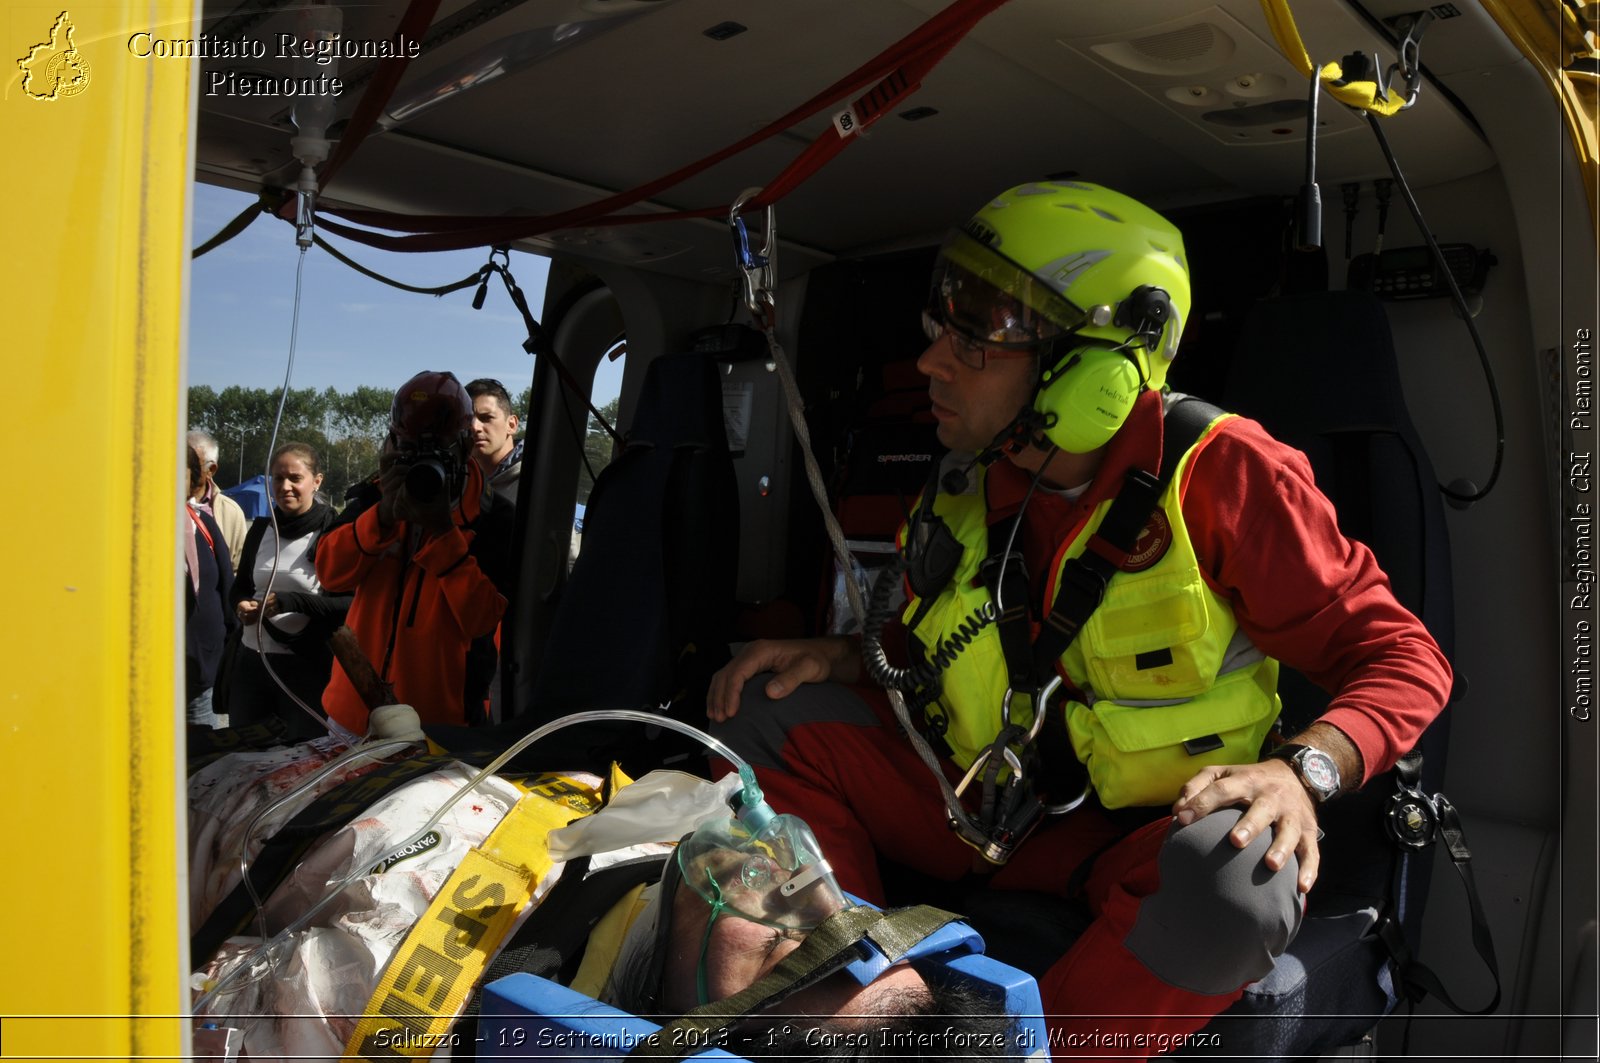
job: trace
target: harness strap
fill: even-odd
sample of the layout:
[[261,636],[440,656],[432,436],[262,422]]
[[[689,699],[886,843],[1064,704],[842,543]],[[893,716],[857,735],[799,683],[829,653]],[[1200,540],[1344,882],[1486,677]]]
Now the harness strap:
[[1058,594],[1032,647],[1031,660],[1013,660],[1011,646],[1002,638],[1012,676],[1027,675],[1026,689],[1036,689],[1053,674],[1056,664],[1101,601],[1112,577],[1119,571],[1119,564],[1128,556],[1182,460],[1223,410],[1201,400],[1185,396],[1176,400],[1164,411],[1162,456],[1155,476],[1142,469],[1130,469],[1108,512],[1081,555],[1064,563]]
[[[346,1041],[344,1059],[371,1060],[431,1056],[457,1017],[495,952],[554,865],[548,853],[548,834],[583,814],[579,809],[526,792],[480,845],[469,851],[432,900],[390,960],[360,1019]],[[395,1040],[396,1032],[421,1035]]]
[[960,917],[923,905],[888,913],[864,906],[838,911],[809,933],[805,941],[781,961],[772,971],[739,993],[692,1010],[636,1044],[629,1055],[679,1058],[713,1046],[719,1040],[714,1035],[843,969],[860,955],[860,941],[867,937],[894,963],[921,940]]
[[[1458,1003],[1444,987],[1438,975],[1414,957],[1394,912],[1402,889],[1403,871],[1411,854],[1405,851],[1395,862],[1388,905],[1375,930],[1396,967],[1401,992],[1412,1006],[1430,993],[1451,1010],[1463,1015],[1483,1015],[1494,1011],[1501,999],[1502,990],[1492,937],[1471,867],[1471,857],[1458,811],[1443,794],[1435,794],[1430,802],[1437,816],[1435,834],[1443,841],[1467,893],[1472,925],[1471,934],[1475,949],[1494,981],[1494,993],[1486,1005],[1471,1010]],[[1420,770],[1420,756],[1409,764],[1404,759],[1396,767],[1402,788],[1413,789],[1406,777]],[[1420,852],[1433,844],[1433,838],[1419,846],[1407,847]]]
[[1157,503],[1165,483],[1138,468],[1128,470],[1122,486],[1100,526],[1090,540],[1083,554],[1064,562],[1057,598],[1044,620],[1028,666],[1035,685],[1054,672],[1055,663],[1071,643],[1105,595],[1110,580],[1118,571],[1118,561],[1130,554],[1140,532]]

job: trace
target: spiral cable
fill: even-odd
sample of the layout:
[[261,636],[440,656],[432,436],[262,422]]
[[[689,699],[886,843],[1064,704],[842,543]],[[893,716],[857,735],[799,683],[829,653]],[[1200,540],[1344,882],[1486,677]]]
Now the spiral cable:
[[873,584],[862,627],[863,660],[870,676],[883,687],[916,695],[920,692],[934,691],[931,697],[915,697],[924,706],[936,697],[941,675],[965,648],[972,643],[983,629],[996,621],[998,613],[993,602],[988,600],[961,622],[952,634],[937,643],[928,657],[907,667],[898,667],[890,664],[882,642],[883,630],[896,611],[888,602],[890,592],[908,568],[909,562],[903,554],[898,553]]

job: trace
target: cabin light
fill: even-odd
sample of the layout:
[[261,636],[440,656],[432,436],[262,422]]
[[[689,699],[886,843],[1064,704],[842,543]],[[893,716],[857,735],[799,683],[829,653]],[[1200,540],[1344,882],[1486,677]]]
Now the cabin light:
[[703,35],[715,41],[724,41],[747,31],[748,27],[732,20],[719,23],[710,27],[703,31]]
[[909,122],[915,122],[935,115],[939,113],[937,109],[929,106],[919,106],[899,113],[898,117]]
[[[1213,107],[1220,106],[1223,101],[1221,94],[1215,88],[1202,84],[1169,87],[1164,93],[1165,97],[1175,103],[1185,106],[1204,106]],[[1240,105],[1249,105],[1243,101],[1235,101]]]

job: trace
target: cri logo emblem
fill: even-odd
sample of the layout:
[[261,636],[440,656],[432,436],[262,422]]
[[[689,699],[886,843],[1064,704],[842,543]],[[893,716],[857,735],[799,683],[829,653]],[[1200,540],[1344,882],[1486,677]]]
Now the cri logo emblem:
[[1125,571],[1138,572],[1150,568],[1160,560],[1172,543],[1173,535],[1170,523],[1162,510],[1156,509],[1151,514],[1124,563],[1118,567]]
[[16,61],[23,74],[21,88],[25,95],[34,100],[49,102],[78,95],[87,88],[90,78],[90,66],[72,42],[75,28],[67,11],[62,11],[51,28],[49,39],[30,48],[28,54]]

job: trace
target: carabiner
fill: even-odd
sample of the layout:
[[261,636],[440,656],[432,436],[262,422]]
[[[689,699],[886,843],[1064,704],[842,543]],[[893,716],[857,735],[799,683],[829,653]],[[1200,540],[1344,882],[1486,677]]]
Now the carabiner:
[[1423,11],[1408,28],[1397,48],[1397,60],[1386,73],[1385,82],[1389,82],[1397,71],[1404,80],[1406,95],[1402,110],[1410,107],[1417,101],[1422,81],[1422,69],[1420,63],[1420,40],[1426,28],[1435,18],[1431,11]]
[[[974,760],[961,781],[953,789],[957,797],[961,796],[986,764],[994,750],[993,744],[983,750]],[[1019,784],[1024,775],[1023,767],[1018,756],[1008,745],[1001,749],[1001,756],[1014,775],[1013,781],[1008,786]]]
[[763,323],[770,326],[775,323],[776,245],[775,208],[770,204],[765,208],[764,229],[760,251],[751,250],[749,235],[743,216],[744,205],[763,190],[757,186],[742,191],[730,207],[728,221],[733,233],[736,261],[741,271],[745,306]]
[[1034,719],[1026,740],[1029,744],[1035,741],[1043,726],[1049,698],[1059,690],[1063,682],[1062,677],[1056,673],[1034,697]]
[[1014,694],[1014,689],[1008,686],[1003,696],[1001,708],[1002,727],[1009,727],[1010,723],[1010,709]]

